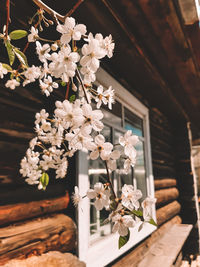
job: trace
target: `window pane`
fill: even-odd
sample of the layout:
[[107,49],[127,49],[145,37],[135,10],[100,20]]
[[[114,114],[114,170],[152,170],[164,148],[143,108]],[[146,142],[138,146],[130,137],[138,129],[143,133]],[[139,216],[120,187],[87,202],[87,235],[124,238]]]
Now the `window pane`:
[[144,136],[143,129],[143,120],[129,110],[125,108],[124,107],[125,124],[125,129],[128,130],[132,130],[133,133],[138,136]]
[[104,115],[104,119],[108,122],[117,127],[117,126],[120,127],[122,126],[122,107],[120,103],[116,101],[114,105],[112,106],[112,110],[109,110],[108,107],[103,105],[101,111],[102,109],[102,111]]

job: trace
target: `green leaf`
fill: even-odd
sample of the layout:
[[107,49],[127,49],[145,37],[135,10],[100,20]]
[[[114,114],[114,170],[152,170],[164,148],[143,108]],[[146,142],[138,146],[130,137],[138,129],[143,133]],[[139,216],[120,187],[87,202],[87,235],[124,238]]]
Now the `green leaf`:
[[10,65],[3,63],[2,64],[3,68],[4,68],[9,71],[12,71],[12,67],[11,69]]
[[14,51],[17,57],[22,64],[28,67],[28,62],[26,57],[25,54],[18,49],[16,48],[14,48]]
[[69,99],[69,102],[74,102],[76,98],[76,96],[75,95],[71,95]]
[[48,174],[44,172],[40,178],[40,181],[43,187],[43,189],[44,191],[49,183],[49,175]]
[[15,58],[15,54],[13,50],[13,47],[9,41],[6,41],[5,44],[7,51],[9,59],[9,60],[11,67],[14,62]]
[[119,249],[125,245],[128,241],[130,237],[130,231],[128,228],[128,234],[125,236],[121,236],[119,237],[118,246]]
[[12,31],[9,35],[9,37],[13,40],[15,40],[23,38],[28,35],[27,31],[23,30],[16,30]]
[[156,222],[152,219],[154,218],[152,218],[147,222],[155,226],[157,226]]
[[132,210],[131,213],[132,213],[138,217],[142,217],[143,215],[142,211],[140,210]]

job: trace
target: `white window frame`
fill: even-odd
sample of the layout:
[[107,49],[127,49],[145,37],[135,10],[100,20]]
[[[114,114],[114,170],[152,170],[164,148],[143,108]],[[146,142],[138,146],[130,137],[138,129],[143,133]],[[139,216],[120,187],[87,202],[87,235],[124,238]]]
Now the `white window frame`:
[[[90,231],[90,202],[88,198],[84,198],[78,209],[78,252],[80,260],[86,262],[87,267],[101,267],[107,265],[128,250],[155,231],[156,227],[150,224],[146,223],[142,230],[139,232],[135,229],[130,229],[130,238],[126,245],[119,249],[118,248],[118,240],[119,236],[117,233],[106,236],[99,241],[94,242],[91,246],[89,243]],[[107,72],[100,68],[97,74],[97,80],[99,84],[103,85],[104,88],[108,88],[111,84],[115,92],[115,99],[121,103],[138,116],[143,119],[144,125],[145,146],[144,148],[145,152],[146,168],[147,194],[149,196],[154,197],[154,180],[152,170],[151,148],[150,141],[149,116],[148,108],[145,106],[138,100],[111,76]],[[88,173],[88,156],[86,153],[80,152],[78,162],[78,184],[81,195],[84,195],[90,187]],[[152,217],[156,222],[156,215],[155,204],[152,209]]]

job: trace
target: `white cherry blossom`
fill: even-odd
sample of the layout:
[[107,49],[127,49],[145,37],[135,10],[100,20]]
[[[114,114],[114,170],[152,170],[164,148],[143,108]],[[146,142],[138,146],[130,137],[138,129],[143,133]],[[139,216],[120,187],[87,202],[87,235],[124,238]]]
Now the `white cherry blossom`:
[[125,184],[122,188],[122,202],[121,202],[123,206],[131,210],[133,209],[137,209],[141,206],[140,205],[138,200],[142,197],[142,192],[139,190],[137,189],[136,191],[132,185],[129,185]]
[[82,201],[82,197],[80,196],[78,187],[76,185],[74,188],[74,194],[73,192],[71,199],[72,197],[72,201],[74,205],[74,206],[78,206],[78,204]]
[[104,126],[102,122],[100,121],[103,117],[103,115],[102,111],[98,110],[92,110],[92,108],[90,104],[84,104],[82,107],[83,114],[85,118],[85,124],[84,122],[83,128],[86,127],[88,127],[95,130],[96,131],[100,131],[102,130]]
[[87,30],[86,31],[86,26],[83,24],[77,24],[76,26],[75,19],[71,17],[67,17],[65,20],[65,21],[64,25],[59,24],[56,29],[58,29],[56,30],[62,34],[61,39],[60,38],[61,43],[65,44],[69,43],[72,39],[76,41],[80,40],[82,35],[85,35]]
[[113,233],[118,232],[120,236],[127,236],[128,234],[128,229],[135,226],[136,223],[132,217],[133,216],[127,215],[121,216],[118,212],[116,215],[112,217],[112,221],[114,222],[114,227],[113,225],[112,231]]
[[143,209],[143,217],[145,221],[149,221],[152,217],[152,207],[156,202],[156,198],[148,197],[142,202],[142,204],[141,205]]
[[35,82],[35,80],[39,78],[41,74],[41,72],[40,68],[33,65],[32,66],[32,67],[27,68],[25,72],[23,73],[26,79],[23,83],[23,87],[24,86],[29,83],[34,82]]
[[2,63],[0,63],[0,78],[2,79],[4,75],[6,75],[8,73],[7,69],[3,67]]
[[94,189],[89,189],[87,192],[87,197],[91,199],[95,199],[94,205],[97,210],[101,210],[105,207],[109,205],[109,201],[110,191],[107,189],[105,189],[103,184],[99,182],[94,185]]
[[15,88],[16,87],[20,85],[20,81],[19,83],[16,79],[11,79],[13,80],[8,80],[5,85],[6,87],[11,89],[14,90]]
[[131,130],[129,130],[123,135],[125,136],[120,136],[119,141],[119,142],[124,148],[124,152],[126,156],[129,156],[130,154],[131,158],[133,158],[135,154],[136,157],[136,151],[134,147],[138,142],[139,140],[138,136],[134,135],[133,135]]
[[89,39],[89,44],[84,44],[81,51],[82,51],[83,56],[80,61],[80,64],[84,67],[85,67],[89,68],[92,72],[96,72],[100,65],[99,59],[103,58],[105,55],[105,51],[100,46],[99,41],[93,38]]
[[28,42],[35,42],[38,38],[38,30],[34,27],[32,25],[30,32],[31,32],[28,36]]
[[96,136],[94,140],[95,140],[95,143],[93,143],[92,152],[90,154],[90,158],[93,160],[97,159],[100,156],[102,160],[106,160],[111,152],[113,148],[113,145],[109,142],[105,142],[105,139],[103,135],[100,134]]
[[43,93],[46,94],[47,98],[49,96],[52,91],[53,93],[53,88],[58,88],[58,83],[54,82],[53,81],[51,76],[47,76],[47,78],[44,78],[43,82],[42,80],[39,80],[40,84],[40,88],[41,88]]
[[36,51],[39,57],[39,60],[44,63],[44,61],[45,63],[47,59],[49,60],[51,56],[50,57],[49,51],[50,53],[50,45],[48,44],[44,44],[43,47],[39,41],[36,41]]

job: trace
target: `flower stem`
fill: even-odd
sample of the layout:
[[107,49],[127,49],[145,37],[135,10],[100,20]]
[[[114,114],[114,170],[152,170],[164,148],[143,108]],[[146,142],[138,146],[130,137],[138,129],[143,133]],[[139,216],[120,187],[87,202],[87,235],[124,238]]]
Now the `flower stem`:
[[76,70],[76,73],[79,81],[80,81],[84,94],[85,97],[88,104],[89,104],[89,102],[86,92],[85,87],[82,80],[81,76],[78,70]]
[[68,99],[69,94],[70,82],[67,83],[67,88],[66,92],[65,99]]
[[108,181],[113,195],[115,199],[117,198],[114,190],[112,182],[108,168],[107,161],[103,161],[105,162],[105,166],[106,168]]

